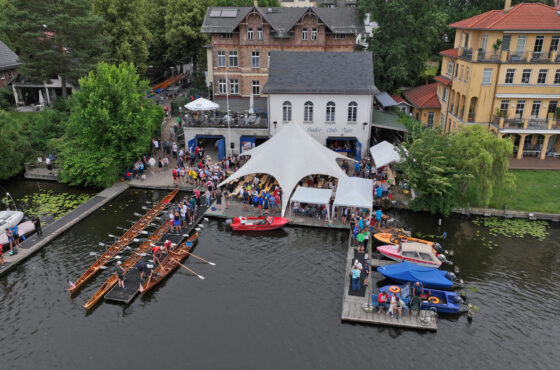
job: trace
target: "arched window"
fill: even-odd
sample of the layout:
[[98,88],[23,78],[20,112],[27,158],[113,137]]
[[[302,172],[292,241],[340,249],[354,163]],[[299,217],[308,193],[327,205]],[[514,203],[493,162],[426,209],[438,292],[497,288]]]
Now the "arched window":
[[349,103],[348,108],[348,122],[356,122],[357,120],[357,108],[358,106],[356,102],[353,101]]
[[331,101],[327,103],[326,108],[326,121],[329,122],[334,122],[335,120],[335,103]]
[[288,122],[292,120],[292,106],[291,102],[287,101],[286,100],[283,104],[283,120],[284,122]]
[[312,122],[313,120],[313,103],[309,101],[307,101],[304,105],[304,122]]

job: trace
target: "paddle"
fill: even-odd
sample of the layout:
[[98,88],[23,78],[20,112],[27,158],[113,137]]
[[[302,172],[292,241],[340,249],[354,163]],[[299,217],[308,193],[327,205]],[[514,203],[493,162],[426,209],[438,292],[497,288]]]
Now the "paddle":
[[195,258],[202,261],[207,263],[213,266],[216,266],[216,264],[212,262],[206,260],[191,253],[187,252],[188,255],[190,255]]
[[205,277],[201,275],[198,274],[189,268],[182,264],[178,261],[174,259],[171,260],[175,261],[180,266],[184,268],[200,279],[205,279]]

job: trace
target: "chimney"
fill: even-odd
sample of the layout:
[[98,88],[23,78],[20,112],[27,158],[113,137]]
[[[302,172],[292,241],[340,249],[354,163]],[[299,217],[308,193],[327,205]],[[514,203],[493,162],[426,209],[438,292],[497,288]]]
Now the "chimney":
[[258,0],[254,0],[254,7],[258,7],[259,5],[258,4]]
[[504,11],[506,12],[510,10],[511,8],[511,0],[505,0]]

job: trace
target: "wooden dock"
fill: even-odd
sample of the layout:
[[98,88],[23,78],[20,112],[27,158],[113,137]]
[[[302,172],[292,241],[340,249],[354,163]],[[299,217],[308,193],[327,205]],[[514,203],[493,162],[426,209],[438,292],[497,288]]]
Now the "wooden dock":
[[[365,296],[353,295],[349,295],[351,280],[350,276],[353,263],[355,256],[355,252],[351,242],[351,238],[349,238],[346,267],[345,272],[345,279],[341,321],[355,322],[367,324],[380,325],[405,328],[411,329],[437,331],[436,318],[431,316],[431,312],[422,310],[419,315],[413,314],[411,315],[409,310],[399,319],[384,313],[380,314],[366,311],[364,308],[371,308],[371,302],[373,281],[372,277],[373,271],[370,272],[370,280],[365,290]],[[370,262],[373,267],[388,264],[395,263],[394,261],[375,259],[371,259]],[[369,250],[371,256],[371,242],[370,240]],[[424,317],[429,317],[429,320],[425,320]],[[364,268],[368,268],[364,264]]]
[[[136,267],[138,263],[125,276],[125,289],[121,288],[116,285],[105,295],[104,300],[116,302],[127,305],[135,298],[138,293],[138,289],[142,281],[140,278],[140,273]],[[202,205],[197,210],[193,224],[187,226],[180,233],[170,232],[166,233],[160,240],[160,242],[155,244],[161,245],[165,240],[169,240],[174,244],[178,245],[182,242],[192,233],[203,218],[207,208],[206,206]],[[154,264],[153,256],[149,253],[141,259],[146,265],[150,264]],[[160,260],[162,261],[168,254],[163,253]]]

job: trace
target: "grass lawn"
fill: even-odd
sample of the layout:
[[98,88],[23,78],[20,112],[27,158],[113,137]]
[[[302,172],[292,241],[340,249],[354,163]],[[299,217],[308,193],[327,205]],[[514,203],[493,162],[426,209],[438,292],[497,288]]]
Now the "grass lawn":
[[516,189],[512,192],[499,191],[502,189],[496,189],[493,197],[489,204],[489,208],[503,209],[505,204],[509,210],[560,213],[560,171],[538,170],[515,170],[510,172],[515,176]]

